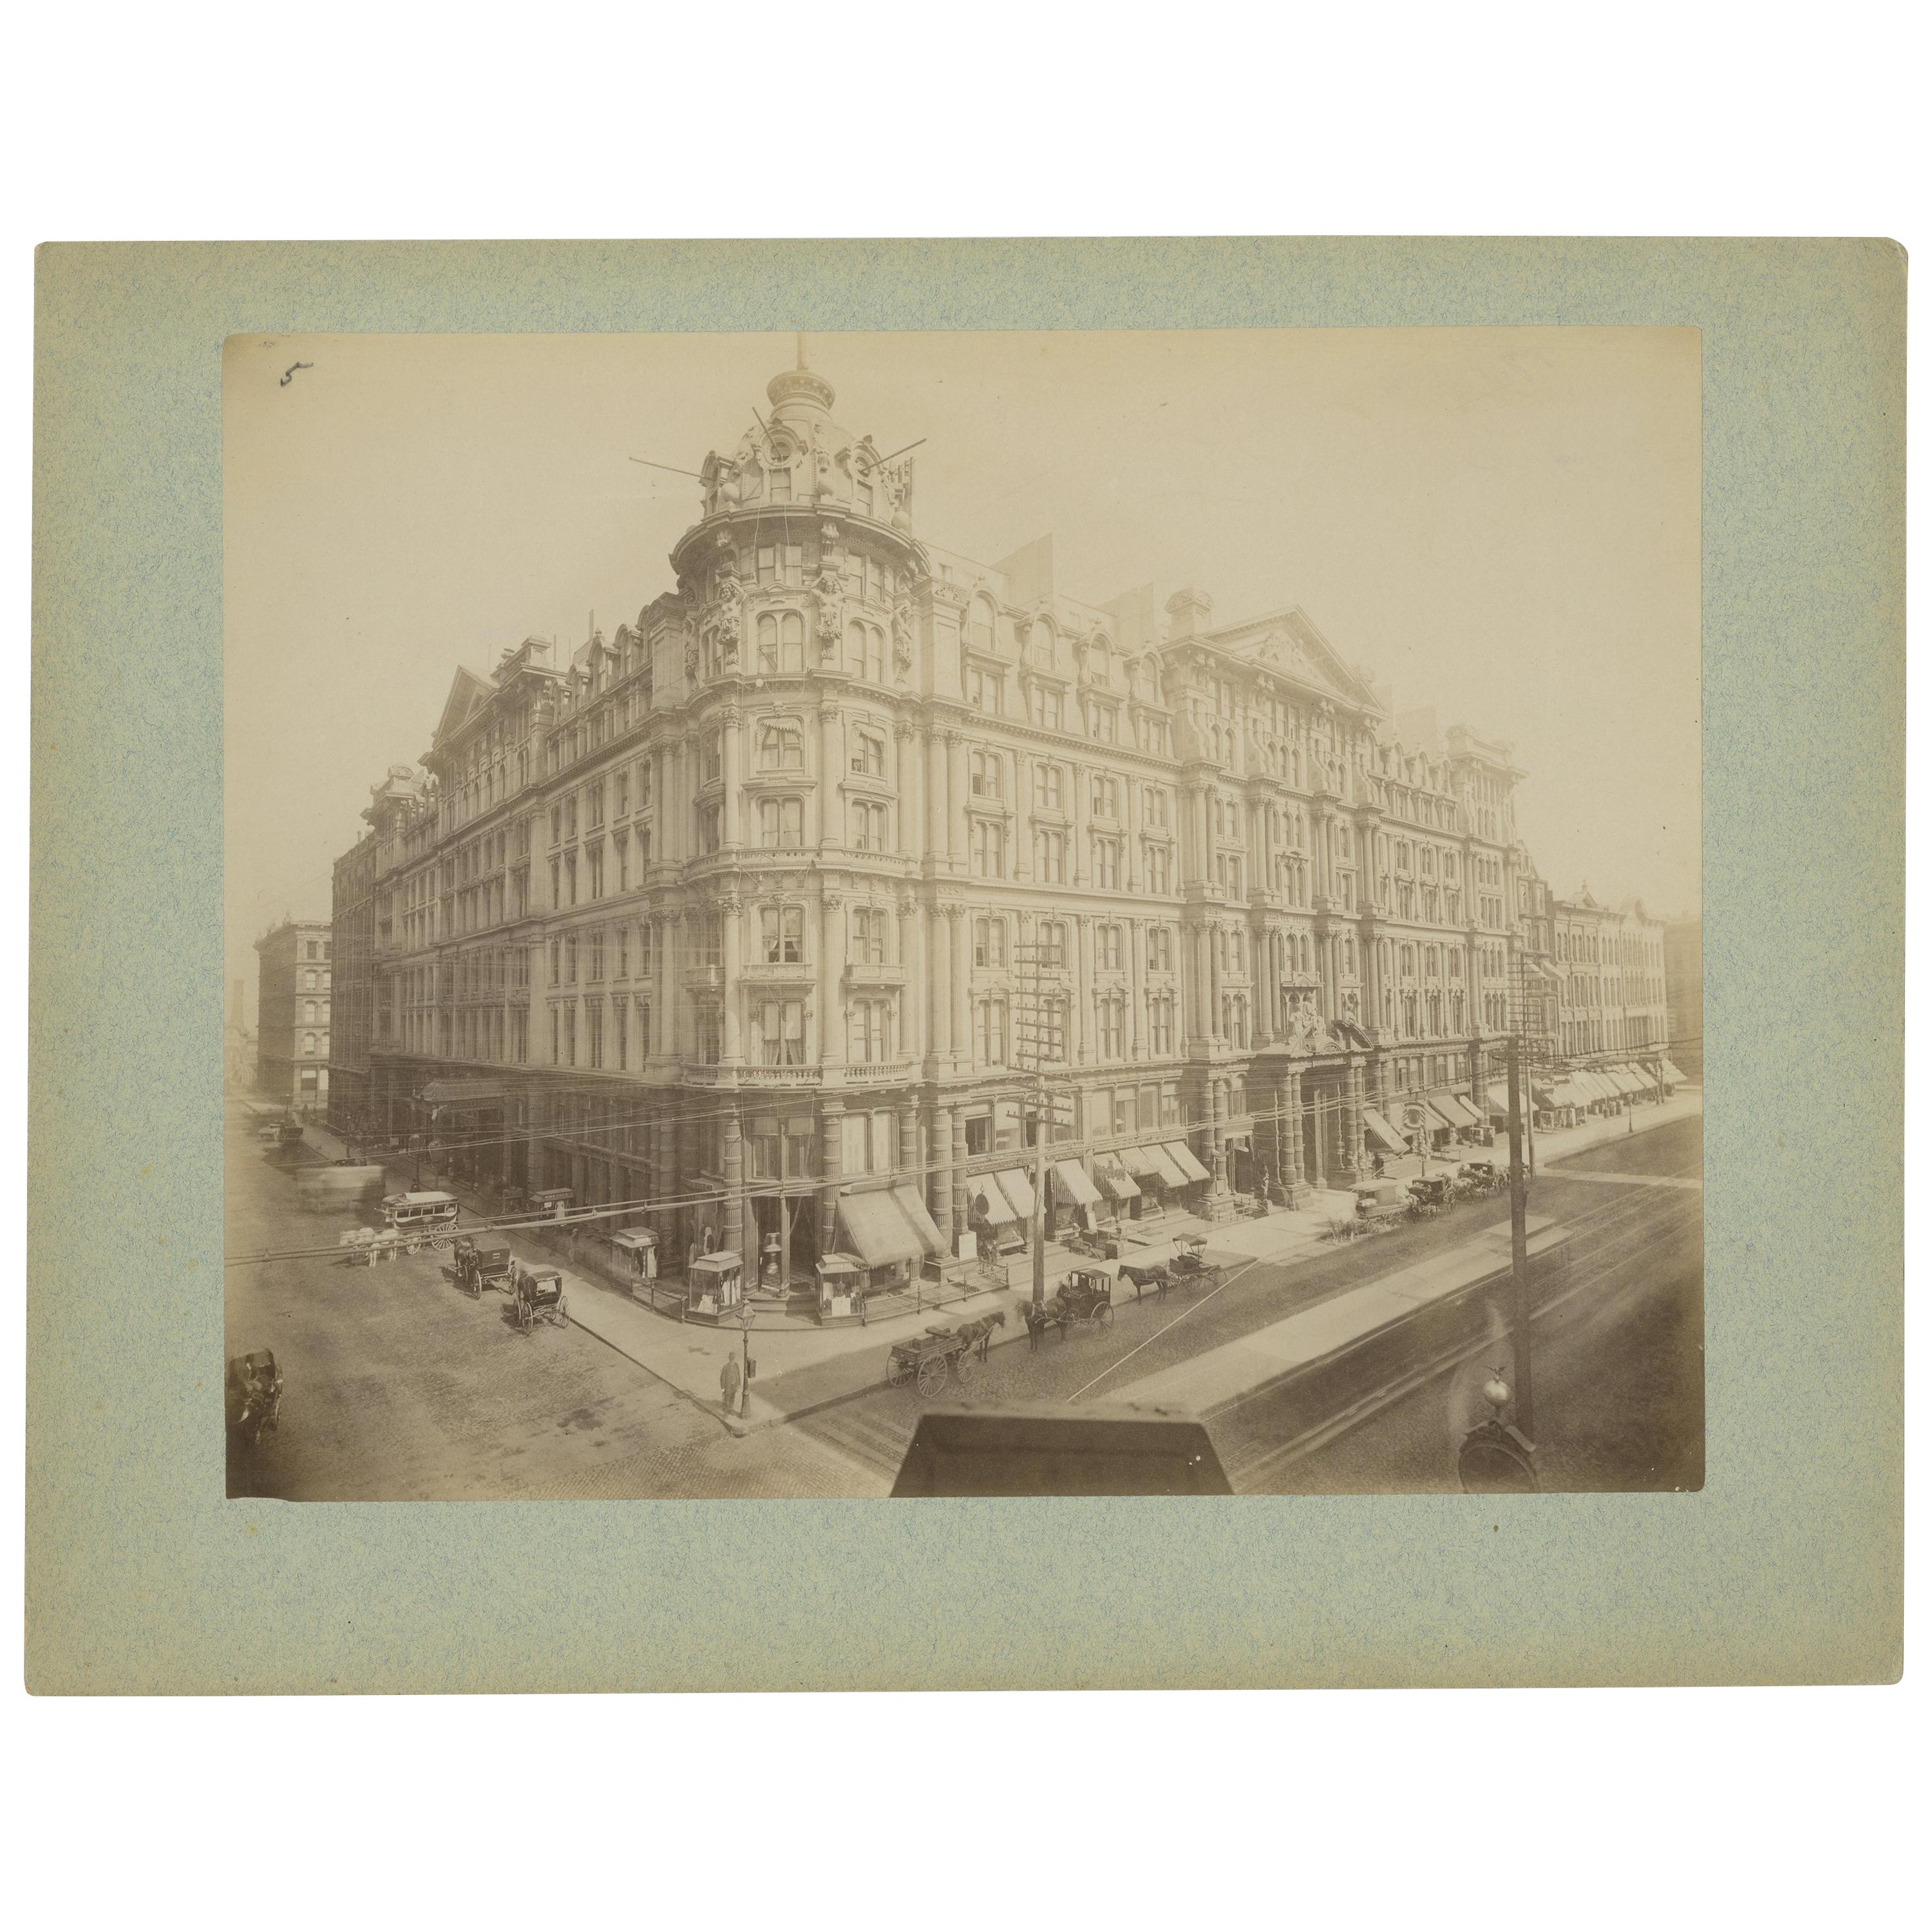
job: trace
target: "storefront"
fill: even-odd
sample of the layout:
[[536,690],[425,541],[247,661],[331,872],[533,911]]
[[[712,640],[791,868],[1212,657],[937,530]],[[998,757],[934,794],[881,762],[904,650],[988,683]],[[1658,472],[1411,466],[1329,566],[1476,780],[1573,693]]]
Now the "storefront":
[[868,1271],[871,1292],[887,1291],[909,1286],[928,1256],[927,1243],[891,1190],[880,1189],[861,1193],[842,1195],[838,1202],[838,1222],[843,1246],[857,1257]]
[[1161,1144],[1162,1150],[1173,1163],[1181,1179],[1170,1204],[1180,1206],[1194,1212],[1202,1205],[1212,1176],[1184,1141]]
[[1399,1132],[1376,1107],[1364,1104],[1361,1112],[1365,1144],[1371,1157],[1402,1156],[1409,1150]]
[[994,1254],[1011,1252],[1024,1246],[1026,1240],[1025,1225],[1002,1184],[1002,1176],[988,1173],[971,1178],[968,1182],[968,1225],[977,1237],[982,1254],[990,1248]]
[[1054,1162],[1051,1174],[1052,1232],[1065,1232],[1076,1226],[1091,1230],[1096,1227],[1103,1197],[1076,1160],[1063,1159]]
[[1179,1197],[1188,1184],[1184,1175],[1164,1148],[1155,1143],[1124,1150],[1124,1164],[1141,1189],[1140,1214],[1157,1213]]
[[1141,1190],[1119,1156],[1112,1152],[1094,1155],[1091,1162],[1093,1177],[1104,1198],[1103,1216],[1118,1223],[1124,1214],[1137,1213]]
[[836,1252],[820,1260],[815,1268],[818,1294],[818,1318],[820,1326],[844,1326],[864,1321],[864,1302],[869,1275],[863,1263],[854,1256]]

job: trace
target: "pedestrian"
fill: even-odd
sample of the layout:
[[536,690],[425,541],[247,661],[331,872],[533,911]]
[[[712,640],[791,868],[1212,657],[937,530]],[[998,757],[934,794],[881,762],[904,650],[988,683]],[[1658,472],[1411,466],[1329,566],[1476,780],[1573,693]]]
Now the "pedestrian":
[[740,1414],[740,1398],[742,1377],[737,1357],[735,1353],[727,1357],[722,1368],[720,1378],[722,1409],[727,1415]]

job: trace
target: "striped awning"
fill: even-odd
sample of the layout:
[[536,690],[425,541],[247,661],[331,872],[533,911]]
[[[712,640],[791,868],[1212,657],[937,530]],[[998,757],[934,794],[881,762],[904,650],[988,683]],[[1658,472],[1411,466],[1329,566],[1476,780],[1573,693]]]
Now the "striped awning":
[[1402,1137],[1378,1111],[1365,1104],[1361,1110],[1365,1130],[1382,1144],[1384,1151],[1400,1154],[1407,1151],[1406,1144]]
[[1208,1168],[1202,1164],[1184,1141],[1162,1144],[1165,1151],[1174,1162],[1184,1178],[1183,1184],[1190,1184],[1208,1180],[1210,1178]]
[[1020,1220],[1030,1222],[1034,1211],[1034,1192],[1030,1179],[1024,1170],[1016,1168],[999,1172],[994,1177]]
[[1054,1162],[1054,1172],[1056,1180],[1076,1204],[1085,1206],[1099,1205],[1102,1196],[1076,1160],[1065,1159]]
[[1438,1104],[1450,1113],[1460,1126],[1482,1127],[1487,1124],[1466,1100],[1459,1094],[1448,1094],[1442,1096]]
[[1138,1198],[1140,1189],[1118,1157],[1111,1154],[1102,1154],[1094,1156],[1094,1174],[1097,1184],[1118,1202]]
[[946,1252],[946,1243],[920,1196],[917,1185],[909,1182],[896,1184],[891,1190],[892,1200],[929,1256],[940,1256]]
[[1159,1180],[1165,1187],[1179,1188],[1189,1185],[1188,1178],[1165,1146],[1154,1144],[1146,1150],[1154,1162]]
[[1122,1150],[1122,1157],[1130,1172],[1138,1180],[1152,1180],[1160,1184],[1166,1179],[1158,1157],[1158,1150],[1152,1146],[1134,1146]]
[[870,1267],[920,1262],[924,1251],[920,1239],[890,1193],[880,1191],[842,1196],[838,1202],[838,1217],[845,1234],[845,1243]]
[[1663,1060],[1662,1065],[1664,1078],[1667,1083],[1675,1084],[1688,1084],[1687,1078],[1668,1057]]
[[1018,1218],[1011,1202],[1007,1199],[996,1175],[988,1174],[972,1178],[968,1183],[970,1198],[978,1204],[989,1221],[997,1225],[1011,1223]]
[[1590,1096],[1572,1080],[1565,1079],[1559,1082],[1552,1090],[1552,1097],[1557,1106],[1580,1108],[1588,1107]]
[[1425,1097],[1424,1105],[1427,1112],[1434,1117],[1436,1125],[1453,1132],[1461,1124],[1444,1102],[1432,1097]]

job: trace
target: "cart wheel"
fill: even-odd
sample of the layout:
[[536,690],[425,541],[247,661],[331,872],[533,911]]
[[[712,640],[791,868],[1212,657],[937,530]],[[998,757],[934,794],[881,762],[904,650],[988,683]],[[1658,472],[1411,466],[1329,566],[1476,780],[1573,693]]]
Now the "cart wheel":
[[888,1386],[898,1387],[903,1385],[907,1378],[908,1372],[903,1361],[897,1358],[890,1358],[889,1362],[886,1373],[886,1380]]
[[1113,1319],[1114,1311],[1111,1304],[1103,1303],[1096,1306],[1094,1318],[1096,1326],[1111,1325]]
[[978,1382],[985,1368],[972,1348],[962,1352],[954,1363],[954,1372],[958,1382],[963,1389],[970,1389]]
[[568,1328],[568,1318],[567,1314],[567,1302],[566,1299],[560,1298],[556,1310],[555,1318],[558,1326]]
[[921,1361],[917,1373],[917,1385],[920,1394],[931,1397],[944,1386],[948,1373],[945,1357],[934,1354],[927,1357]]

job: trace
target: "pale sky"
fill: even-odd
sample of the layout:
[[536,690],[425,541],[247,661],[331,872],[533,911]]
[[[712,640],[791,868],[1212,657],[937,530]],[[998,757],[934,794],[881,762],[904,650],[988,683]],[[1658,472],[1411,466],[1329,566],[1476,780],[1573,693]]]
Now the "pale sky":
[[[1695,330],[1550,328],[812,334],[807,358],[838,390],[834,418],[887,453],[920,438],[914,520],[920,538],[990,562],[1050,531],[1060,592],[1097,604],[1151,580],[1160,601],[1189,583],[1212,596],[1216,625],[1299,604],[1343,656],[1393,688],[1393,703],[1514,744],[1520,831],[1554,887],[1673,914],[1700,904],[1700,368]],[[224,361],[227,974],[256,995],[253,939],[282,916],[328,917],[332,861],[356,841],[370,785],[425,750],[458,664],[487,673],[502,648],[534,633],[574,648],[593,611],[607,635],[674,584],[666,553],[699,514],[696,482],[629,462],[635,456],[695,471],[710,449],[731,449],[795,346],[786,335],[289,337],[232,340]]]

